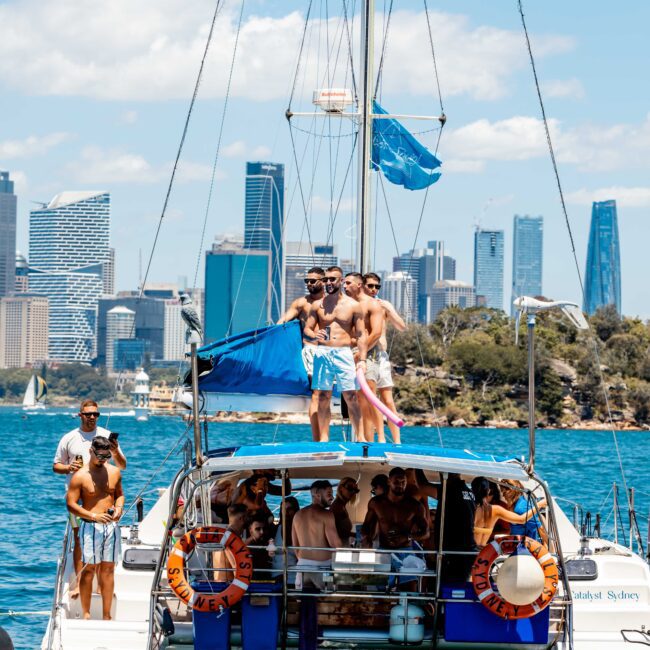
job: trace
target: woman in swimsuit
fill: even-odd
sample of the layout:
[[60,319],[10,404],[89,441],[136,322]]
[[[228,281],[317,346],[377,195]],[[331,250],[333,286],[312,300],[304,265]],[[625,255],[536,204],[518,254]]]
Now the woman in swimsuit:
[[[497,520],[501,519],[512,524],[524,524],[536,514],[538,509],[533,508],[522,514],[516,514],[499,505],[490,504],[490,481],[482,477],[477,477],[472,482],[472,490],[475,496],[476,508],[474,522],[474,536],[476,544],[480,550],[489,542]],[[546,507],[546,500],[537,502],[537,508],[540,509]]]

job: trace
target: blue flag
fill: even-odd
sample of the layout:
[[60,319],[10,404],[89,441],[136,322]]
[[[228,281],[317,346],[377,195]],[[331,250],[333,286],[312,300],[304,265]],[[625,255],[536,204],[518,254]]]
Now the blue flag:
[[[381,169],[387,179],[394,184],[402,185],[407,189],[414,190],[423,189],[436,182],[440,177],[440,172],[434,172],[442,163],[412,136],[396,119],[373,119],[372,162],[375,168]],[[373,102],[373,113],[378,114],[384,114],[388,113],[377,102]]]

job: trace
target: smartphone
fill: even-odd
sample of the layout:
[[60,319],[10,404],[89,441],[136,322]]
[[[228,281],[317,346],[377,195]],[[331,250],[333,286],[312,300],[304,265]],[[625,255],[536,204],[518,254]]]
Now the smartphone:
[[114,432],[110,432],[108,439],[111,442],[117,441],[118,438],[120,433],[112,431]]
[[111,507],[107,509],[107,514],[108,514],[112,517],[114,515],[115,511],[116,510],[112,507]]

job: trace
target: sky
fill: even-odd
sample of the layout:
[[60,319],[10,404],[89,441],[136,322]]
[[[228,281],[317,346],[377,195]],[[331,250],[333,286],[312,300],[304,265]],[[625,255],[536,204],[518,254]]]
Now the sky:
[[[457,278],[472,282],[473,230],[477,226],[505,229],[505,302],[510,300],[513,215],[526,214],[544,216],[544,295],[582,302],[578,272],[584,274],[591,203],[595,200],[617,200],[622,264],[622,312],[650,319],[649,293],[647,289],[650,192],[650,112],[648,83],[650,2],[627,2],[624,11],[610,3],[523,0],[575,246],[576,265],[551,163],[516,1],[428,0],[430,22],[446,124],[439,138],[433,121],[404,122],[443,161],[441,180],[426,193],[388,187],[374,178],[375,268],[390,269],[392,256],[437,238],[457,260]],[[18,194],[18,249],[28,253],[29,209],[65,190],[108,190],[111,194],[117,289],[134,289],[138,284],[140,256],[147,265],[215,5],[207,0],[113,0],[103,3],[68,0],[0,0],[0,169],[9,170]],[[298,75],[295,68],[309,2],[254,0],[245,2],[227,102],[225,97],[242,3],[225,0],[219,16],[168,207],[153,257],[149,281],[174,282],[183,275],[202,285],[202,254],[218,234],[243,231],[245,161],[268,160],[286,165],[286,231],[288,240],[324,241],[332,222],[332,202],[339,207],[333,229],[340,256],[347,257],[353,248],[356,171],[346,174],[353,138],[349,120],[293,117],[291,132],[284,116],[286,110],[311,112],[311,91],[318,87],[351,85],[340,3],[313,0]],[[391,17],[380,89],[381,104],[392,113],[440,115],[440,104],[422,1],[399,0]],[[389,2],[377,0],[377,61]],[[352,57],[358,64],[357,17],[350,0]]]

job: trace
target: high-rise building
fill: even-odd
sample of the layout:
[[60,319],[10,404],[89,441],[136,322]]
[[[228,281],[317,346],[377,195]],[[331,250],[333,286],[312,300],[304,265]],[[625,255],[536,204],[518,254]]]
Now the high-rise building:
[[429,314],[430,322],[433,322],[441,311],[447,307],[454,306],[458,306],[464,308],[474,307],[476,303],[474,287],[464,282],[455,280],[443,280],[436,283],[433,288],[431,298],[431,313]]
[[17,251],[15,260],[15,293],[26,293],[29,289],[29,269],[26,257],[19,251]]
[[620,252],[616,204],[614,200],[593,203],[589,237],[585,281],[584,311],[591,315],[600,307],[608,305],[615,305],[617,312],[621,314],[621,275]]
[[164,301],[164,336],[163,359],[168,360],[180,361],[184,359],[186,350],[185,337],[186,326],[181,316],[181,305],[178,299],[168,299]]
[[48,359],[48,324],[49,306],[47,297],[28,294],[22,294],[0,299],[0,368],[20,368],[37,365]]
[[392,303],[395,308],[402,316],[407,323],[416,321],[417,309],[417,285],[415,280],[407,273],[403,271],[394,271],[386,276],[383,280],[382,287],[382,296]]
[[0,170],[0,298],[9,295],[14,291],[15,275],[16,237],[17,198],[14,192],[14,183],[9,177],[9,172]]
[[164,301],[160,299],[147,297],[138,298],[138,292],[121,292],[115,297],[103,297],[98,302],[97,329],[97,365],[106,365],[107,339],[107,314],[114,307],[123,306],[135,312],[135,335],[137,339],[148,341],[148,347],[147,351],[153,359],[162,359],[164,351]]
[[515,316],[515,309],[513,303],[514,299],[521,296],[542,296],[543,217],[539,216],[535,217],[515,215],[513,225],[514,234],[513,241],[512,289],[510,311],[511,315]]
[[211,342],[241,331],[266,326],[270,320],[269,280],[270,276],[271,253],[267,251],[244,249],[234,237],[215,241],[211,250],[206,252],[205,277],[205,316],[204,329],[206,342]]
[[316,266],[325,269],[329,267],[338,265],[338,259],[335,246],[322,243],[311,243],[303,241],[299,242],[287,242],[285,254],[285,304],[287,308],[293,301],[306,293],[304,282],[305,275],[309,268]]
[[136,338],[119,338],[114,341],[114,364],[113,371],[117,372],[122,371],[134,371],[147,363],[147,357],[150,353],[150,341]]
[[116,357],[115,342],[118,340],[131,339],[135,338],[135,312],[122,305],[118,305],[108,311],[106,317],[106,368],[109,373],[115,370],[118,357]]
[[111,247],[109,250],[109,255],[107,260],[104,265],[103,274],[103,291],[104,295],[114,295],[115,291],[115,249]]
[[279,319],[284,310],[283,291],[283,272],[284,266],[283,251],[284,229],[284,165],[279,163],[261,162],[247,162],[246,170],[245,225],[244,244],[245,248],[260,251],[268,251],[270,255],[270,312],[273,323]]
[[443,273],[442,280],[456,280],[456,259],[450,256],[445,255],[443,259]]
[[47,296],[50,301],[49,351],[51,360],[67,362],[89,362],[95,357],[97,305],[104,288],[104,275],[107,263],[110,263],[109,240],[110,212],[110,195],[106,192],[63,192],[53,198],[47,206],[34,210],[30,214],[29,258],[30,264],[30,291]]
[[504,241],[504,232],[500,230],[492,230],[477,228],[474,237],[474,285],[477,297],[483,296],[487,307],[503,310]]

